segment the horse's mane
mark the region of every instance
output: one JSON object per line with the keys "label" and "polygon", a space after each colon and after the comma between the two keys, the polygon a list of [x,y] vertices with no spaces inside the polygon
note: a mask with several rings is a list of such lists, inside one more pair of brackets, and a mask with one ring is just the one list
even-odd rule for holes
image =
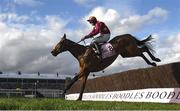
{"label": "horse's mane", "polygon": [[69,39],[67,39],[68,41],[69,42],[73,45],[75,45],[81,48],[85,49],[86,47],[86,46],[79,44]]}

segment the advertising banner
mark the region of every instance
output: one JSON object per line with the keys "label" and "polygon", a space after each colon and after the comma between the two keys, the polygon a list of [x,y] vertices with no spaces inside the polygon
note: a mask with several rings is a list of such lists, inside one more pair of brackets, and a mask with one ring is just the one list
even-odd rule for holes
{"label": "advertising banner", "polygon": [[[83,99],[81,100],[94,101],[118,101],[135,102],[149,102],[166,103],[180,103],[180,88],[152,88],[148,89],[144,89],[134,90],[118,91],[102,92],[84,93],[83,95]],[[66,100],[76,100],[78,98],[79,94],[69,94],[65,96]]]}

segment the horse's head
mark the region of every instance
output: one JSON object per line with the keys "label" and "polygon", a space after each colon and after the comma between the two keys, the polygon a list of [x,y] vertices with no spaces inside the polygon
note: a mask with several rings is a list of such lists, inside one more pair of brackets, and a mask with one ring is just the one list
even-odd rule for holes
{"label": "horse's head", "polygon": [[63,36],[58,44],[54,46],[54,47],[51,52],[51,53],[53,56],[57,56],[58,54],[63,52],[66,51],[67,51],[67,43],[66,34],[63,35],[65,36]]}

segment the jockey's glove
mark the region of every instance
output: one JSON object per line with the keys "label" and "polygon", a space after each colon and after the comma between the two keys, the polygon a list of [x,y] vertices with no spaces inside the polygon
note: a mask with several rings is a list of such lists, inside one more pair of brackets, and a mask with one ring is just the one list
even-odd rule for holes
{"label": "jockey's glove", "polygon": [[82,41],[88,38],[91,38],[89,37],[91,36],[87,35],[83,37],[82,36],[81,41]]}

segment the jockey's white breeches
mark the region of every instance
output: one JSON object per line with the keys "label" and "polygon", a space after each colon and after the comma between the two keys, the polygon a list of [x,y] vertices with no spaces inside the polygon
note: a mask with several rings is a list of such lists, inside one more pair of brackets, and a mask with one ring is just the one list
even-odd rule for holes
{"label": "jockey's white breeches", "polygon": [[96,43],[102,43],[107,42],[110,38],[110,34],[104,34],[93,38],[91,44]]}

